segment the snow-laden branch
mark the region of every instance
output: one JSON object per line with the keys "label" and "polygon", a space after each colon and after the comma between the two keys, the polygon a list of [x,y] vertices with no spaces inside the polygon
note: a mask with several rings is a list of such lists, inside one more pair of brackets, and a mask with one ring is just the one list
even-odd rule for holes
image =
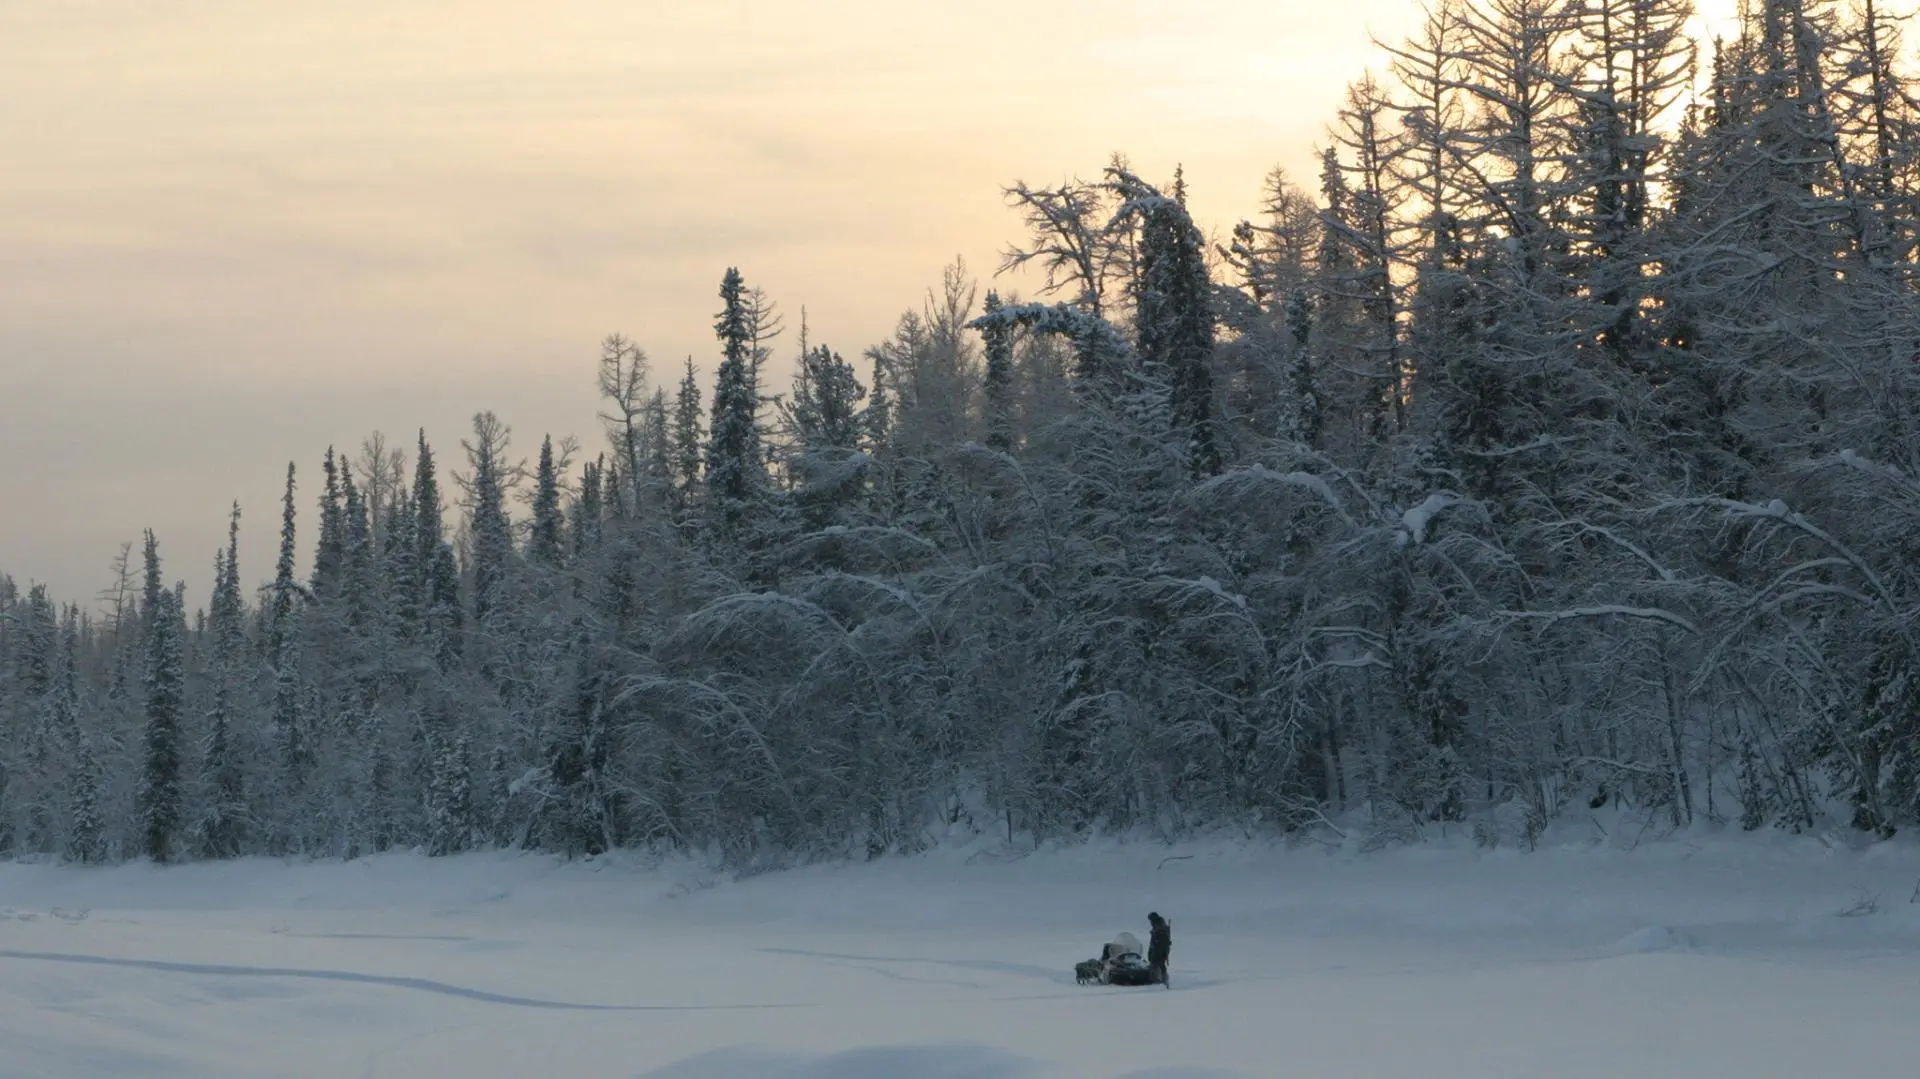
{"label": "snow-laden branch", "polygon": [[1396,545],[1403,546],[1408,543],[1419,545],[1424,543],[1427,530],[1433,519],[1442,511],[1461,502],[1461,497],[1450,492],[1435,492],[1430,494],[1419,504],[1406,510],[1402,515],[1401,520],[1404,531],[1396,536]]}
{"label": "snow-laden branch", "polygon": [[1676,572],[1662,564],[1650,551],[1608,528],[1583,521],[1567,521],[1550,527],[1567,527],[1577,530],[1580,534],[1597,535],[1628,552],[1654,572],[1662,582],[1673,583],[1678,579]]}
{"label": "snow-laden branch", "polygon": [[1196,487],[1196,493],[1204,495],[1223,495],[1235,498],[1243,498],[1268,492],[1275,487],[1291,487],[1308,491],[1325,503],[1348,525],[1356,524],[1330,485],[1322,477],[1302,471],[1279,472],[1261,464],[1222,473]]}
{"label": "snow-laden branch", "polygon": [[1760,518],[1778,521],[1815,539],[1829,547],[1869,583],[1874,594],[1890,613],[1898,609],[1898,603],[1877,572],[1859,555],[1846,544],[1799,513],[1792,510],[1781,500],[1774,499],[1763,505],[1735,500],[1713,499],[1707,501],[1725,508],[1730,515],[1739,518]]}
{"label": "snow-laden branch", "polygon": [[1836,458],[1842,467],[1879,479],[1891,482],[1913,496],[1920,497],[1920,480],[1895,466],[1866,458],[1853,449],[1841,450]]}
{"label": "snow-laden branch", "polygon": [[1571,766],[1597,766],[1612,769],[1616,771],[1645,775],[1665,780],[1671,778],[1672,770],[1670,766],[1657,766],[1644,764],[1634,761],[1624,761],[1587,755],[1570,758],[1564,763]]}
{"label": "snow-laden branch", "polygon": [[1504,615],[1511,618],[1544,621],[1551,624],[1567,620],[1593,618],[1628,618],[1664,622],[1696,635],[1700,632],[1698,626],[1685,616],[1663,608],[1630,606],[1613,604],[1600,604],[1547,611],[1505,611]]}
{"label": "snow-laden branch", "polygon": [[1103,318],[1066,303],[1050,305],[1028,303],[1004,306],[995,311],[984,314],[967,323],[967,327],[983,332],[991,328],[1026,328],[1037,333],[1061,336],[1073,341],[1084,365],[1093,370],[1108,373],[1117,372],[1132,353],[1131,343],[1113,325]]}

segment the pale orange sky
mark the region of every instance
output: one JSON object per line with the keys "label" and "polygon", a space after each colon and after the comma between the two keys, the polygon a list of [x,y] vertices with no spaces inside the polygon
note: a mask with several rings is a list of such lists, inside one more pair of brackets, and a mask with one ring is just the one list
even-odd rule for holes
{"label": "pale orange sky", "polygon": [[618,330],[644,345],[667,382],[690,352],[711,373],[717,281],[731,264],[849,358],[883,337],[958,253],[984,278],[1019,225],[1000,197],[1003,184],[1094,174],[1115,149],[1153,179],[1184,163],[1197,218],[1215,230],[1255,211],[1263,175],[1277,163],[1311,184],[1313,151],[1346,83],[1378,60],[1367,33],[1395,39],[1417,20],[1416,0],[974,0],[970,3],[593,0],[334,0],[309,6],[237,0],[0,0],[0,571],[52,584],[59,599],[85,599],[102,587],[118,544],[153,526],[172,578],[186,578],[200,607],[231,499],[243,502],[243,576],[250,584],[270,574],[284,463],[298,461],[303,541],[311,537],[320,455],[379,428],[406,445],[423,425],[443,465],[456,463],[472,412],[498,411],[530,457],[544,432],[576,434],[598,449],[592,376],[599,338]]}

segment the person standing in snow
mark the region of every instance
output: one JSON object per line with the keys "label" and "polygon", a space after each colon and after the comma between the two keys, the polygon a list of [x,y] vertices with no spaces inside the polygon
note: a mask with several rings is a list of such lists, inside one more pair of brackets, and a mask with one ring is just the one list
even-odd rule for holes
{"label": "person standing in snow", "polygon": [[1148,918],[1150,925],[1150,933],[1147,960],[1155,975],[1155,980],[1164,985],[1169,984],[1168,967],[1171,945],[1170,924],[1158,912],[1150,912]]}

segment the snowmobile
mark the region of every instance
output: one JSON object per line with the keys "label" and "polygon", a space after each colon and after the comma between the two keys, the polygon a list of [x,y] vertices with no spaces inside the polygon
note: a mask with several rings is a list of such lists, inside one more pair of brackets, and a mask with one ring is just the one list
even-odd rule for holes
{"label": "snowmobile", "polygon": [[1095,984],[1125,986],[1142,986],[1156,984],[1168,985],[1165,974],[1152,966],[1143,957],[1140,941],[1131,932],[1124,932],[1103,947],[1099,957],[1079,962],[1075,967],[1076,981],[1080,984]]}

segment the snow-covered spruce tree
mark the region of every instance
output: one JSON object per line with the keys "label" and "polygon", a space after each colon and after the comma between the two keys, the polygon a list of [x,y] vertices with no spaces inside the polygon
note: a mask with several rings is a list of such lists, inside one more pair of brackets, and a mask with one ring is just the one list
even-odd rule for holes
{"label": "snow-covered spruce tree", "polygon": [[59,617],[45,585],[31,584],[23,601],[16,600],[0,607],[0,680],[0,732],[5,732],[8,747],[0,753],[0,804],[7,818],[0,831],[11,840],[12,849],[24,853],[50,853],[57,850],[57,825],[62,802],[55,771],[62,754],[58,712],[62,705],[57,683],[60,651]]}
{"label": "snow-covered spruce tree", "polygon": [[314,626],[309,632],[310,647],[323,650],[325,660],[315,681],[315,702],[324,719],[316,725],[316,737],[322,741],[322,806],[316,818],[319,849],[354,856],[371,848],[374,808],[370,803],[368,774],[384,695],[392,688],[386,669],[390,647],[378,592],[378,574],[367,507],[350,470],[342,470],[342,554],[341,582],[335,596],[316,605]]}
{"label": "snow-covered spruce tree", "polygon": [[1324,395],[1318,361],[1313,348],[1312,295],[1305,286],[1293,288],[1287,295],[1284,311],[1287,404],[1281,414],[1278,430],[1281,435],[1305,448],[1316,449],[1320,446],[1324,429]]}
{"label": "snow-covered spruce tree", "polygon": [[282,501],[281,529],[274,581],[269,590],[267,613],[267,651],[270,661],[275,662],[292,641],[294,630],[294,615],[301,597],[301,590],[295,579],[297,546],[295,497],[296,485],[295,463],[289,462]]}
{"label": "snow-covered spruce tree", "polygon": [[612,746],[604,700],[604,675],[588,634],[582,630],[574,637],[573,698],[563,707],[547,748],[546,778],[550,786],[541,809],[538,834],[544,843],[570,854],[601,854],[619,840],[614,828],[618,816],[610,802],[607,773]]}
{"label": "snow-covered spruce tree", "polygon": [[[10,577],[0,576],[0,672],[17,663],[15,638],[18,633],[14,625],[12,608],[19,606],[18,589]],[[0,734],[8,735],[8,742],[14,741],[26,707],[13,683],[16,679],[8,677],[0,680]],[[8,791],[14,777],[5,754],[0,754],[0,822],[4,822],[12,816]],[[0,835],[0,851],[11,845],[11,837]],[[0,831],[7,831],[5,823],[0,824]]]}
{"label": "snow-covered spruce tree", "polygon": [[371,633],[378,625],[378,609],[376,551],[368,504],[349,470],[343,470],[341,478],[343,523],[343,564],[338,602],[351,638],[349,652],[356,677],[364,677],[370,660],[367,647]]}
{"label": "snow-covered spruce tree", "polygon": [[605,467],[605,458],[603,454],[599,459],[583,464],[577,495],[572,501],[569,511],[571,522],[568,532],[571,543],[569,561],[576,566],[584,566],[599,544],[605,523],[602,499],[602,477]]}
{"label": "snow-covered spruce tree", "polygon": [[249,815],[244,774],[238,760],[231,720],[232,705],[230,691],[223,686],[217,688],[208,716],[208,732],[202,749],[200,773],[207,787],[203,808],[194,826],[199,839],[201,856],[211,858],[235,857],[243,850],[247,839],[246,824]]}
{"label": "snow-covered spruce tree", "polygon": [[82,741],[76,750],[72,769],[70,773],[72,814],[65,854],[68,860],[88,864],[98,863],[109,859],[109,846],[106,836],[107,828],[101,807],[104,778],[93,741],[89,738]]}
{"label": "snow-covered spruce tree", "polygon": [[[982,331],[985,353],[984,396],[987,410],[986,427],[986,445],[1003,452],[1010,450],[1013,444],[1013,426],[1014,328],[999,322],[989,322]],[[990,316],[1002,306],[997,292],[989,290],[983,302],[983,315]]]}
{"label": "snow-covered spruce tree", "polygon": [[443,675],[457,670],[466,652],[467,630],[461,602],[459,567],[452,544],[444,538],[434,549],[424,576],[428,606],[425,612],[426,635],[434,661]]}
{"label": "snow-covered spruce tree", "polygon": [[551,435],[543,437],[535,474],[535,488],[527,553],[531,562],[548,569],[558,569],[562,564],[566,545],[564,532],[565,520],[562,507],[559,476],[554,463]]}
{"label": "snow-covered spruce tree", "polygon": [[861,403],[867,395],[848,362],[824,344],[805,350],[795,375],[792,392],[780,405],[788,441],[785,451],[792,488],[787,497],[798,507],[806,527],[815,529],[839,522],[844,513],[863,493],[869,458],[862,449]]}
{"label": "snow-covered spruce tree", "polygon": [[650,512],[671,511],[676,504],[676,481],[673,410],[669,403],[665,387],[657,387],[648,399],[643,416],[643,500]]}
{"label": "snow-covered spruce tree", "polygon": [[19,738],[18,766],[9,796],[19,810],[16,826],[19,850],[37,853],[56,851],[56,823],[61,807],[54,772],[61,753],[58,722],[59,694],[56,686],[60,637],[57,611],[43,586],[31,586],[23,614],[26,624],[23,644],[29,659],[22,674],[20,722],[14,726]]}
{"label": "snow-covered spruce tree", "polygon": [[[10,575],[0,571],[0,614],[9,614],[21,602],[18,586]],[[10,617],[0,619],[0,661],[11,665],[14,657],[16,629]],[[11,687],[11,683],[0,685],[0,700],[4,700]]]}
{"label": "snow-covered spruce tree", "polygon": [[475,839],[476,829],[470,738],[466,731],[457,729],[455,719],[437,711],[430,716],[425,729],[425,748],[427,756],[425,799],[426,849],[430,855],[446,855],[469,849]]}
{"label": "snow-covered spruce tree", "polygon": [[[21,649],[17,643],[20,633],[14,612],[21,602],[20,590],[12,577],[0,572],[0,617],[0,636],[0,663],[4,663],[11,675],[20,661],[18,654]],[[18,684],[11,678],[0,685],[0,706],[10,704],[14,694],[19,692]]]}
{"label": "snow-covered spruce tree", "polygon": [[1213,376],[1215,319],[1211,304],[1212,288],[1201,235],[1180,199],[1168,197],[1123,168],[1110,168],[1108,176],[1122,202],[1120,215],[1137,217],[1140,235],[1135,300],[1136,345],[1141,363],[1168,385],[1173,436],[1181,442],[1190,472],[1200,480],[1219,473],[1224,459],[1216,432]]}
{"label": "snow-covered spruce tree", "polygon": [[784,405],[789,425],[801,445],[810,451],[856,451],[862,445],[861,403],[867,395],[850,364],[824,344],[810,349],[802,359],[801,369],[796,375],[792,396]]}
{"label": "snow-covered spruce tree", "polygon": [[426,589],[426,574],[445,535],[443,508],[435,459],[422,428],[418,435],[410,508],[413,522],[413,563],[418,577],[413,585],[423,609],[431,604]]}
{"label": "snow-covered spruce tree", "polygon": [[457,565],[445,532],[444,513],[433,455],[422,430],[419,437],[412,497],[409,513],[413,523],[412,568],[416,575],[411,587],[417,612],[414,635],[425,644],[426,652],[443,672],[454,669],[464,649],[464,620]]}
{"label": "snow-covered spruce tree", "polygon": [[722,360],[716,375],[710,430],[704,458],[708,519],[723,543],[739,543],[764,502],[768,487],[758,416],[759,402],[755,386],[753,328],[745,284],[737,268],[728,268],[719,291],[723,306],[714,328],[722,346]]}
{"label": "snow-covered spruce tree", "polygon": [[333,448],[326,449],[322,464],[323,483],[319,506],[318,533],[309,591],[318,602],[331,599],[338,591],[343,570],[345,538],[345,513],[341,483],[341,469],[337,466]]}
{"label": "snow-covered spruce tree", "polygon": [[214,591],[208,608],[208,632],[212,647],[207,680],[211,683],[204,743],[201,748],[199,773],[202,789],[198,815],[192,826],[201,856],[214,858],[233,857],[243,853],[249,839],[248,823],[250,815],[244,768],[234,720],[243,703],[247,657],[244,601],[240,585],[238,555],[240,508],[236,501],[230,516],[228,546],[216,556]]}
{"label": "snow-covered spruce tree", "polygon": [[299,613],[307,593],[295,579],[296,545],[295,466],[289,462],[283,505],[279,553],[269,598],[267,658],[272,674],[268,740],[273,754],[273,792],[271,846],[275,853],[298,851],[310,779],[316,764],[309,725],[307,686],[303,677]]}
{"label": "snow-covered spruce tree", "polygon": [[868,356],[871,365],[870,389],[868,403],[862,414],[864,445],[876,455],[891,442],[894,423],[894,395],[891,388],[887,359],[870,350]]}
{"label": "snow-covered spruce tree", "polygon": [[[181,646],[182,627],[174,608],[172,592],[160,591],[147,628],[147,657],[144,677],[145,697],[144,759],[138,800],[142,852],[155,862],[164,863],[173,859],[184,817],[183,713],[185,672]],[[148,550],[157,553],[152,533],[148,532]]]}
{"label": "snow-covered spruce tree", "polygon": [[142,557],[141,596],[139,611],[142,631],[139,641],[143,649],[146,641],[144,630],[150,629],[158,615],[160,601],[164,588],[157,539],[150,529],[143,532]]}
{"label": "snow-covered spruce tree", "polygon": [[676,394],[671,434],[676,521],[684,523],[698,499],[698,494],[703,478],[703,436],[701,396],[692,357],[687,356],[685,372]]}
{"label": "snow-covered spruce tree", "polygon": [[102,824],[99,814],[99,776],[90,733],[83,725],[83,705],[79,675],[80,641],[80,616],[71,605],[64,614],[50,711],[57,745],[61,748],[64,766],[49,773],[48,782],[59,784],[61,815],[54,828],[61,841],[56,850],[69,860],[92,862],[102,857]]}
{"label": "snow-covered spruce tree", "polygon": [[511,443],[511,428],[489,410],[473,416],[473,441],[461,441],[470,471],[459,479],[466,496],[475,627],[483,629],[498,611],[516,555],[505,504],[507,492],[520,473],[519,466],[507,459]]}
{"label": "snow-covered spruce tree", "polygon": [[379,558],[378,589],[385,638],[397,646],[414,644],[423,638],[422,576],[418,556],[417,528],[411,495],[402,484],[394,493],[382,517],[385,523]]}

